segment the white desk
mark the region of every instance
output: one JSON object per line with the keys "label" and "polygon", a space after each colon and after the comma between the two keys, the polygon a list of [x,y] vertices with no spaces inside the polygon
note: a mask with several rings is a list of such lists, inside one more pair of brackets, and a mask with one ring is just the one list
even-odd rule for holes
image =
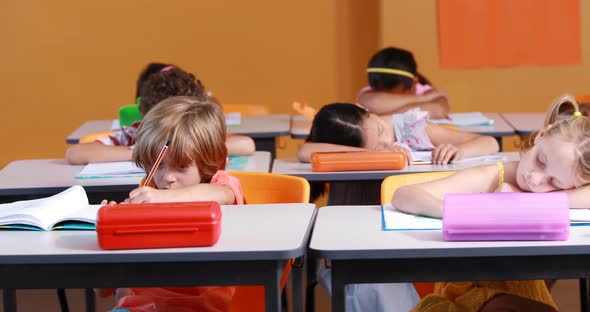
{"label": "white desk", "polygon": [[331,260],[332,270],[332,302],[333,311],[344,311],[344,288],[345,284],[364,283],[384,283],[429,281],[517,280],[567,278],[586,278],[590,276],[590,227],[572,227],[569,241],[493,242],[443,242],[441,231],[381,231],[381,211],[379,206],[328,206],[319,210],[310,244],[310,251],[313,256]]}
{"label": "white desk", "polygon": [[518,135],[523,136],[529,136],[533,132],[543,129],[546,113],[534,112],[532,113],[503,113],[502,116],[515,130]]}
{"label": "white desk", "polygon": [[[459,127],[461,130],[494,137],[498,140],[500,148],[502,148],[502,142],[501,138],[504,136],[509,136],[515,134],[515,131],[512,126],[505,121],[499,113],[482,113],[488,118],[494,121],[494,125],[490,126]],[[299,115],[292,117],[291,126],[291,137],[298,139],[307,139],[311,128],[311,122],[303,116]]]}
{"label": "white desk", "polygon": [[[285,114],[272,114],[274,115],[252,116],[246,116],[241,118],[241,124],[238,126],[227,126],[228,133],[244,135],[253,138],[255,142],[257,151],[269,151],[274,160],[276,153],[276,147],[275,138],[289,135],[290,131],[290,116]],[[67,144],[76,144],[83,135],[90,133],[106,131],[110,131],[114,120],[92,120],[85,123],[65,138]]]}
{"label": "white desk", "polygon": [[[142,177],[137,177],[94,179],[76,179],[75,177],[82,169],[84,165],[69,165],[62,159],[41,159],[37,160],[18,160],[10,163],[0,171],[0,203],[4,202],[49,196],[60,192],[76,184],[83,185],[92,203],[98,203],[103,199],[123,200],[127,197],[129,192],[137,187]],[[245,156],[239,157],[240,161],[235,162],[240,164],[235,170],[248,171],[269,172],[271,159],[269,152],[256,152],[251,156]]]}
{"label": "white desk", "polygon": [[[211,247],[126,250],[113,251],[101,250],[97,244],[96,233],[92,231],[56,231],[52,232],[6,231],[0,237],[0,287],[10,289],[63,288],[179,286],[234,285],[264,285],[267,311],[280,311],[280,279],[287,259],[304,257],[316,211],[314,204],[277,204],[263,205],[222,206],[222,234],[217,244]],[[301,272],[297,271],[294,288],[301,301]],[[13,307],[5,307],[5,311],[14,311]]]}
{"label": "white desk", "polygon": [[[331,182],[328,202],[330,205],[361,204],[380,204],[380,186],[383,179],[391,175],[425,172],[450,171],[457,171],[481,165],[496,163],[498,160],[464,162],[456,164],[438,165],[417,165],[409,166],[402,170],[380,171],[357,171],[335,172],[312,172],[310,163],[301,163],[297,159],[291,158],[289,159],[275,159],[273,163],[272,173],[278,173],[302,177],[311,182]],[[505,156],[504,162],[511,161],[519,160],[519,153],[515,152],[494,154]]]}

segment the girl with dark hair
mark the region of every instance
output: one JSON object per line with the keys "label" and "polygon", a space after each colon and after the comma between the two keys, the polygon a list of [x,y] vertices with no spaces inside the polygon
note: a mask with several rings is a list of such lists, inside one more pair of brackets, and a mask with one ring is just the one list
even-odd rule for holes
{"label": "girl with dark hair", "polygon": [[428,80],[417,71],[417,64],[412,53],[400,48],[389,47],[379,51],[370,59],[367,70],[369,86],[363,88],[357,96],[356,102],[365,107],[371,112],[379,115],[401,113],[414,108],[419,108],[430,113],[431,117],[436,119],[447,118],[450,109],[446,92],[433,88]]}

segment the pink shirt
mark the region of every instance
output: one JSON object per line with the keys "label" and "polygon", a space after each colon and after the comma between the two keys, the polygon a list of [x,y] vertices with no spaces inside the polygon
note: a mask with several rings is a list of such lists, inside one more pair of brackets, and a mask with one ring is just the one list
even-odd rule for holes
{"label": "pink shirt", "polygon": [[244,199],[242,187],[239,179],[233,176],[227,172],[222,170],[218,170],[214,175],[211,180],[210,184],[223,185],[227,186],[234,192],[235,200],[234,204],[244,204]]}
{"label": "pink shirt", "polygon": [[[131,311],[144,312],[171,311],[201,312],[210,311],[228,311],[232,298],[235,292],[235,287],[231,286],[213,287],[197,286],[199,287],[169,287],[163,288],[159,287],[145,288],[129,288],[129,294],[120,299],[115,309],[127,309]],[[242,188],[239,179],[222,170],[218,170],[211,179],[210,183],[218,185],[226,185],[233,191],[235,198],[234,204],[243,204],[244,200]]]}

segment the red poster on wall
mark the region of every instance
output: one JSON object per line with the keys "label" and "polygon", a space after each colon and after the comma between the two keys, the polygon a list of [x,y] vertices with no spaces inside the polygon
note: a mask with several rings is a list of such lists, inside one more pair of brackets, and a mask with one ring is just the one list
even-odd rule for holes
{"label": "red poster on wall", "polygon": [[452,68],[503,67],[535,65],[569,65],[581,63],[580,29],[580,0],[438,0],[439,53],[441,68]]}

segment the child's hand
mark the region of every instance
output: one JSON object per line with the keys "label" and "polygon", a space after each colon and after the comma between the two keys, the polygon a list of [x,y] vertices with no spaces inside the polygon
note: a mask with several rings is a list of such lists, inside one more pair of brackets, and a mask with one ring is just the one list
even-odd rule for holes
{"label": "child's hand", "polygon": [[432,163],[434,164],[443,165],[448,163],[452,161],[452,162],[460,160],[463,158],[463,154],[462,150],[455,146],[451,144],[441,144],[435,148],[432,152]]}
{"label": "child's hand", "polygon": [[522,190],[515,186],[511,184],[507,183],[502,183],[496,190],[495,192],[522,192]]}
{"label": "child's hand", "polygon": [[118,203],[114,201],[109,201],[106,199],[105,199],[101,201],[101,205],[115,205]]}
{"label": "child's hand", "polygon": [[159,190],[148,186],[143,186],[145,187],[140,187],[130,192],[129,197],[125,202],[130,203],[139,203],[160,202],[165,201],[163,198],[163,190]]}
{"label": "child's hand", "polygon": [[443,90],[438,89],[434,89],[428,92],[423,95],[428,101],[433,101],[438,98],[441,97],[443,97],[447,99],[448,101],[448,94]]}

